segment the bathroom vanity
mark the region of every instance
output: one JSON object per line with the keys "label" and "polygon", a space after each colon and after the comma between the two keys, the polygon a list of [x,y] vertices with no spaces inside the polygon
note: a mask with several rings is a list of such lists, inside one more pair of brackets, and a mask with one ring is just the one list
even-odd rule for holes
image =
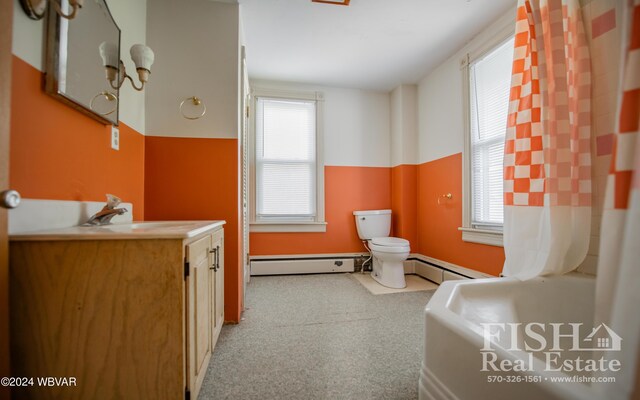
{"label": "bathroom vanity", "polygon": [[[22,399],[168,399],[197,398],[214,347],[224,320],[224,252],[223,221],[174,221],[118,224],[99,227],[78,227],[11,235],[10,244],[11,355],[13,377],[34,377],[34,385],[13,388],[14,397]],[[65,377],[76,386],[40,386],[37,377]]]}

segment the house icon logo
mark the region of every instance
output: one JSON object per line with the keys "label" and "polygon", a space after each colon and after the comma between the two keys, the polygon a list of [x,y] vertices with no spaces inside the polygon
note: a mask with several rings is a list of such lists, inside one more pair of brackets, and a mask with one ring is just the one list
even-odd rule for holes
{"label": "house icon logo", "polygon": [[605,324],[603,323],[596,327],[595,327],[589,335],[582,340],[586,345],[581,346],[581,350],[604,351],[620,351],[622,338],[618,334]]}

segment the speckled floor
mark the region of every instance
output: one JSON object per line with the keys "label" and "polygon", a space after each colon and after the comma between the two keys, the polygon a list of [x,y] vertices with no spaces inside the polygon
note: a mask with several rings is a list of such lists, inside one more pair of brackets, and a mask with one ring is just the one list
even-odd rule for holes
{"label": "speckled floor", "polygon": [[422,351],[423,323],[422,311],[434,291],[402,293],[374,296],[348,274],[327,274],[321,275],[276,276],[252,277],[247,294],[247,307],[241,324],[224,326],[216,347],[198,399],[417,399],[417,388]]}

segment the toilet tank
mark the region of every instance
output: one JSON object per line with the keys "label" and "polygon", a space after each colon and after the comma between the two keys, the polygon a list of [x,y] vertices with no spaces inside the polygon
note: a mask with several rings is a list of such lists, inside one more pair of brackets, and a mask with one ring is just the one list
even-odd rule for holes
{"label": "toilet tank", "polygon": [[389,237],[391,226],[391,210],[366,210],[364,211],[354,211],[355,220],[358,234],[361,240],[368,240],[377,237]]}

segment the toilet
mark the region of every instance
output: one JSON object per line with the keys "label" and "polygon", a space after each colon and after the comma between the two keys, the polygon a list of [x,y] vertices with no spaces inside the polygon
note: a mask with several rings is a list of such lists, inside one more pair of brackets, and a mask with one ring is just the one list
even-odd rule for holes
{"label": "toilet", "polygon": [[397,289],[406,287],[403,262],[408,258],[410,251],[410,244],[408,240],[389,236],[391,229],[391,210],[367,210],[365,211],[353,211],[358,234],[361,240],[366,241],[366,247],[370,250],[373,259],[371,277],[382,285],[388,287]]}

